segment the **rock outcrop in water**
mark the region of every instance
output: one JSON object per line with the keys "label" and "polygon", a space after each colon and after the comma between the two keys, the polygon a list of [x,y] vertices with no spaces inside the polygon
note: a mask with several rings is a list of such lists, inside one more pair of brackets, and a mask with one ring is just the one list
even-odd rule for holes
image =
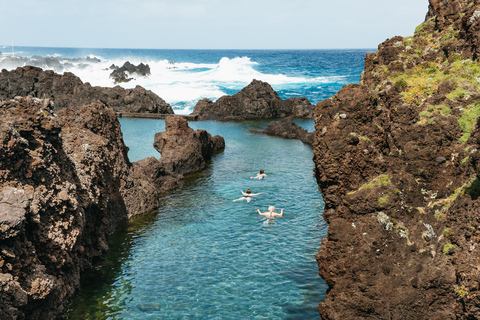
{"label": "rock outcrop in water", "polygon": [[147,77],[150,73],[150,69],[149,64],[145,65],[141,63],[137,66],[133,65],[128,61],[121,67],[113,65],[109,68],[113,70],[110,75],[111,78],[114,79],[114,83],[116,84],[124,82],[128,82],[134,79],[134,78],[127,76],[127,71],[129,75],[137,75],[143,77]]}
{"label": "rock outcrop in water", "polygon": [[315,132],[309,132],[300,126],[295,123],[291,117],[287,117],[279,121],[271,121],[263,132],[264,133],[270,135],[277,136],[288,139],[299,139],[303,142],[307,144],[312,145],[314,141]]}
{"label": "rock outcrop in water", "polygon": [[[160,194],[179,185],[179,181],[188,170],[184,167],[178,169],[166,160],[147,159],[133,164],[129,162],[119,123],[113,110],[98,102],[78,109],[65,108],[54,114],[51,101],[29,97],[0,102],[0,319],[55,319],[63,313],[78,289],[81,272],[90,267],[93,261],[104,254],[108,249],[106,238],[116,227],[120,221],[155,208]],[[209,135],[203,131],[191,133],[181,120],[171,117],[166,132],[163,151],[175,149],[179,152],[191,152],[195,154],[178,156],[172,151],[171,158],[197,158],[199,149],[203,158],[211,156],[221,138],[208,139]],[[179,141],[188,141],[192,149],[175,148],[175,142],[169,138]],[[181,128],[176,128],[174,123],[182,123]],[[144,166],[149,162],[156,165]]]}
{"label": "rock outcrop in water", "polygon": [[323,241],[317,257],[320,274],[329,286],[326,301],[318,306],[323,319],[480,319],[480,235],[479,194],[480,124],[477,120],[480,114],[479,56],[480,24],[480,1],[431,0],[426,21],[417,28],[414,37],[395,37],[384,42],[375,53],[367,54],[361,84],[347,85],[335,96],[317,104],[315,115],[316,133],[314,148],[315,174],[326,204],[324,217],[329,224],[328,235]]}
{"label": "rock outcrop in water", "polygon": [[67,71],[63,75],[57,74],[52,71],[44,71],[37,67],[28,66],[9,71],[4,69],[0,74],[0,101],[4,101],[19,96],[31,96],[44,99],[44,97],[53,101],[55,111],[67,107],[71,107],[78,109],[82,106],[97,100],[112,108],[117,112],[136,113],[149,113],[172,114],[174,113],[170,105],[154,93],[138,85],[133,89],[125,89],[119,86],[111,88],[107,87],[92,86],[88,83],[83,83],[77,76]]}
{"label": "rock outcrop in water", "polygon": [[[154,140],[154,147],[161,155],[160,159],[151,157],[135,162],[133,166],[128,184],[123,187],[123,193],[126,199],[127,207],[130,214],[137,214],[156,209],[159,205],[158,197],[162,194],[179,186],[185,175],[203,170],[206,166],[206,162],[216,153],[224,150],[225,142],[223,138],[217,135],[212,137],[205,129],[194,130],[188,126],[187,120],[178,116],[165,118],[165,131],[156,133]],[[138,196],[140,192],[142,196]]]}
{"label": "rock outcrop in water", "polygon": [[220,98],[215,102],[205,98],[197,103],[191,115],[197,115],[199,120],[215,120],[228,121],[232,120],[236,121],[256,119],[264,119],[283,118],[289,116],[296,118],[312,118],[314,112],[315,106],[310,103],[307,98],[290,98],[286,100],[281,99],[268,83],[257,80],[253,80],[249,85],[236,94],[229,96],[224,96]]}

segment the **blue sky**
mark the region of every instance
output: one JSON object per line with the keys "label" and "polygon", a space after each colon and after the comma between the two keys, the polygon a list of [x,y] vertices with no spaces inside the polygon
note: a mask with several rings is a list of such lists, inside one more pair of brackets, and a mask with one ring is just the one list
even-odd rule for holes
{"label": "blue sky", "polygon": [[404,0],[400,1],[380,0],[238,0],[61,0],[0,0],[2,11],[2,27],[0,31],[0,44],[22,46],[78,47],[99,48],[147,48],[170,49],[316,49],[339,48],[376,48],[380,42],[397,35],[405,36],[412,35],[416,26],[423,22],[428,8],[428,0]]}

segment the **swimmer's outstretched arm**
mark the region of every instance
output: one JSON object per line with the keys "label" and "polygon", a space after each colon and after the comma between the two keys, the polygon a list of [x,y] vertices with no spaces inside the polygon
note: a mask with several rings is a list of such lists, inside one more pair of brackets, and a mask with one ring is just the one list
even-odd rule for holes
{"label": "swimmer's outstretched arm", "polygon": [[257,211],[259,214],[260,215],[264,215],[262,216],[268,217],[269,216],[269,212],[265,212],[263,213],[259,211],[261,210],[257,209]]}

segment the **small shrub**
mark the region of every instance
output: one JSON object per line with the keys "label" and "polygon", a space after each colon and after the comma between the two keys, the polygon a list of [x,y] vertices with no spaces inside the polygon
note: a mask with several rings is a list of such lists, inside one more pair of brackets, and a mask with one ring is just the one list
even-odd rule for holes
{"label": "small shrub", "polygon": [[395,83],[395,86],[402,88],[408,87],[408,84],[406,80],[404,79],[399,79],[401,80],[397,80]]}
{"label": "small shrub", "polygon": [[459,141],[462,143],[466,143],[471,134],[473,130],[477,120],[480,116],[480,103],[473,103],[463,110],[461,116],[457,118],[459,124],[462,130],[463,134]]}
{"label": "small shrub", "polygon": [[385,196],[380,197],[378,200],[379,205],[382,206],[386,206],[384,205],[388,204],[389,196],[387,195],[383,195]]}
{"label": "small shrub", "polygon": [[467,292],[467,290],[465,286],[460,286],[456,287],[455,291],[459,296],[460,298],[464,298],[466,296]]}
{"label": "small shrub", "polygon": [[448,228],[444,228],[442,232],[442,235],[445,237],[449,237],[454,235],[454,232],[450,229],[452,228],[446,227]]}
{"label": "small shrub", "polygon": [[458,246],[449,242],[448,242],[443,246],[443,250],[442,250],[444,255],[446,255],[451,254],[452,250],[456,249],[457,247],[458,249]]}

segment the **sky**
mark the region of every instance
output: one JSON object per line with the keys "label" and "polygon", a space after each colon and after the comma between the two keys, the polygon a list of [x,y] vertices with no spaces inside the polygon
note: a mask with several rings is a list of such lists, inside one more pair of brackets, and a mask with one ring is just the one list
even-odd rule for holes
{"label": "sky", "polygon": [[60,0],[0,0],[2,26],[0,30],[0,45],[20,46],[103,48],[194,49],[325,49],[374,48],[387,39],[397,35],[404,36],[412,35],[416,27],[424,21],[428,8],[428,0],[249,0]]}

